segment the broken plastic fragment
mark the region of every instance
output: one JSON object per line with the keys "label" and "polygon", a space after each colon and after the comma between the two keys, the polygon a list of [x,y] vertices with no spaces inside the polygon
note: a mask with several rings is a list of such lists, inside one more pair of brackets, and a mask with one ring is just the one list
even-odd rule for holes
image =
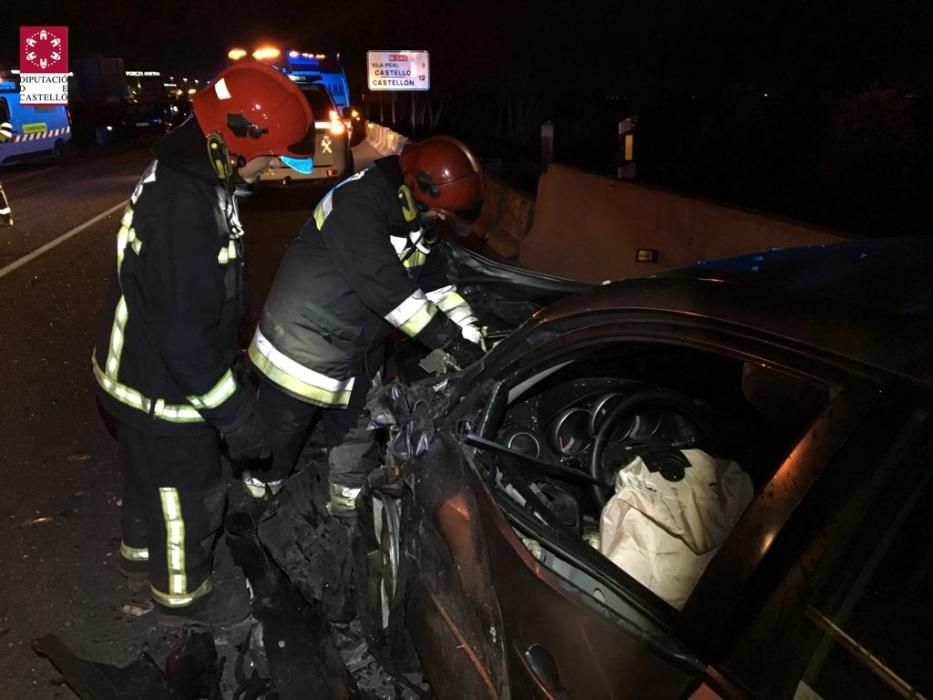
{"label": "broken plastic fragment", "polygon": [[121,607],[121,613],[135,617],[140,617],[152,611],[153,607],[152,602],[141,605],[126,604]]}

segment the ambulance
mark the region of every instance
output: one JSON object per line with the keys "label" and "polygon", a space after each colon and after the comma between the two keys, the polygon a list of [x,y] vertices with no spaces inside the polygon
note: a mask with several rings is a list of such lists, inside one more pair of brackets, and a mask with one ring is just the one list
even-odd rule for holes
{"label": "ambulance", "polygon": [[0,122],[9,122],[13,128],[13,136],[11,140],[0,144],[0,166],[7,165],[43,157],[63,157],[71,138],[71,121],[66,105],[20,105],[19,85],[13,81],[2,81],[0,85]]}

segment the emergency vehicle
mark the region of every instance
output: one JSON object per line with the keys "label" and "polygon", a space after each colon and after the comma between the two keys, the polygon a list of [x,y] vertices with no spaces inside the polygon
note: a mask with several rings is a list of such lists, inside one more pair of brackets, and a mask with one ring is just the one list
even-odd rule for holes
{"label": "emergency vehicle", "polygon": [[276,65],[283,70],[298,84],[317,84],[323,86],[330,96],[338,110],[341,116],[347,117],[347,111],[350,107],[349,89],[345,73],[340,60],[339,54],[334,55],[303,53],[292,50],[283,56],[281,61],[277,61]]}
{"label": "emergency vehicle", "polygon": [[71,120],[66,105],[21,105],[20,100],[19,87],[15,81],[2,81],[0,85],[0,122],[9,122],[13,128],[13,136],[11,140],[0,144],[0,165],[7,165],[31,159],[45,157],[62,157],[71,139]]}
{"label": "emergency vehicle", "polygon": [[339,53],[330,55],[319,53],[300,52],[294,49],[284,52],[275,46],[261,46],[250,54],[243,48],[233,48],[228,53],[228,57],[235,62],[251,54],[254,59],[268,63],[289,75],[298,84],[317,84],[323,86],[338,109],[341,116],[347,116],[350,105],[348,82],[341,62]]}
{"label": "emergency vehicle", "polygon": [[[284,165],[267,170],[259,178],[264,182],[287,184],[297,180],[341,180],[353,173],[353,159],[351,145],[366,135],[359,113],[349,105],[349,90],[345,74],[338,55],[304,53],[293,50],[284,53],[276,47],[259,47],[251,54],[254,59],[268,63],[286,74],[302,89],[315,115],[315,150],[313,156],[314,169],[309,175],[302,175]],[[234,49],[228,52],[228,58],[236,62],[249,54],[243,49]]]}
{"label": "emergency vehicle", "polygon": [[313,83],[309,84],[298,83],[315,116],[315,129],[313,161],[313,171],[308,174],[301,174],[283,164],[277,164],[261,174],[260,181],[287,184],[299,180],[318,180],[322,179],[341,180],[353,174],[353,159],[348,130],[329,94],[322,86]]}

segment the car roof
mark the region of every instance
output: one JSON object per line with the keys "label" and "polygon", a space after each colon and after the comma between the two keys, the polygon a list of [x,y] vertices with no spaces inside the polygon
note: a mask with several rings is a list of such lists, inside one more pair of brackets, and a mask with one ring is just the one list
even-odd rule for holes
{"label": "car roof", "polygon": [[605,285],[559,303],[542,314],[542,320],[555,319],[584,311],[640,309],[683,313],[742,326],[814,349],[820,354],[844,357],[933,387],[933,235],[905,238],[874,239],[770,251],[701,263],[665,272],[647,278],[627,280]]}

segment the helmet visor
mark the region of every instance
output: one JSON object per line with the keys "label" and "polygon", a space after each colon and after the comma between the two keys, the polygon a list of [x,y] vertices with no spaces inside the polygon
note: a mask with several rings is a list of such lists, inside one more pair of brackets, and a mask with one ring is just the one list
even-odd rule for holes
{"label": "helmet visor", "polygon": [[301,174],[310,175],[313,170],[313,159],[309,157],[307,158],[296,158],[285,156],[279,156],[279,160],[285,165]]}

